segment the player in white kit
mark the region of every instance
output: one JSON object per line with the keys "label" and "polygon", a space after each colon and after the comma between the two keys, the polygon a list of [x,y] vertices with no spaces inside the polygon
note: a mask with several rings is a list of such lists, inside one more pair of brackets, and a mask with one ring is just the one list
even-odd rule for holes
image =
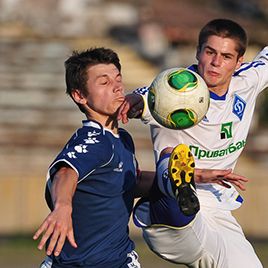
{"label": "player in white kit", "polygon": [[[173,130],[162,127],[153,119],[146,104],[148,88],[142,88],[129,95],[121,109],[121,119],[123,123],[127,122],[127,116],[132,117],[142,111],[142,120],[150,126],[158,172],[158,180],[166,190],[165,197],[162,193],[151,195],[149,199],[140,201],[134,210],[134,220],[136,224],[142,227],[145,240],[151,249],[158,255],[173,262],[185,264],[189,267],[252,268],[258,268],[262,266],[251,245],[246,239],[240,226],[230,212],[240,206],[243,200],[233,185],[243,190],[243,179],[235,181],[235,176],[232,172],[245,145],[256,101],[258,94],[268,86],[268,46],[261,51],[252,62],[242,63],[247,43],[247,35],[241,26],[234,22],[226,19],[217,19],[208,23],[200,32],[196,56],[198,63],[188,68],[200,74],[208,85],[210,92],[210,107],[204,119],[197,125],[191,128],[183,130]],[[184,180],[184,185],[188,184],[189,200],[188,204],[193,203],[189,213],[183,211],[185,204],[180,204],[180,193],[178,195],[179,207],[169,190],[170,182],[166,177],[169,164],[169,177],[174,180]],[[195,200],[194,182],[188,178],[188,183],[183,175],[172,175],[172,165],[179,169],[180,165],[176,163],[176,155],[190,167],[186,174],[191,177],[194,170],[192,163],[195,159],[195,179],[197,197]],[[169,160],[170,151],[179,144],[187,144],[175,148]],[[214,170],[216,176],[206,177],[208,170],[213,174]],[[217,173],[219,169],[223,170],[222,177]],[[192,153],[186,150],[188,145]]]}

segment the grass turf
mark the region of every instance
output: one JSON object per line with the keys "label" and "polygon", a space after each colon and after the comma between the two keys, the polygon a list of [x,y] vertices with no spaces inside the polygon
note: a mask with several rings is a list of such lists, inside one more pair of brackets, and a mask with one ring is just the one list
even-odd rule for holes
{"label": "grass turf", "polygon": [[[27,236],[0,237],[0,267],[11,268],[27,268],[31,267],[38,268],[45,255],[45,251],[38,251],[37,246],[38,242],[31,239],[31,237],[26,235]],[[140,237],[133,237],[136,244],[136,250],[140,257],[140,262],[143,268],[152,268],[150,267],[159,268],[170,268],[175,267],[180,268],[187,267],[183,265],[176,265],[163,260],[151,252],[143,241]],[[257,254],[262,262],[264,267],[268,267],[268,240],[256,240],[250,239],[250,240],[254,247]]]}

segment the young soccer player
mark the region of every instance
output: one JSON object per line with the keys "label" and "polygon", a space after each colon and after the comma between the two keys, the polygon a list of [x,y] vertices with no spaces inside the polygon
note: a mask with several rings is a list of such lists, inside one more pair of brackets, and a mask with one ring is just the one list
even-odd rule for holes
{"label": "young soccer player", "polygon": [[[258,53],[253,62],[243,63],[243,57],[247,44],[247,36],[245,30],[236,22],[226,19],[216,19],[207,23],[200,32],[196,55],[197,63],[188,68],[200,74],[207,84],[210,91],[210,107],[203,121],[194,127],[184,130],[173,130],[165,128],[156,123],[150,114],[146,104],[148,88],[142,88],[127,97],[119,113],[119,118],[125,123],[133,116],[142,116],[143,121],[150,125],[154,148],[159,182],[166,184],[168,190],[170,181],[174,190],[173,198],[166,190],[165,195],[155,192],[146,202],[139,202],[135,212],[135,222],[142,227],[145,240],[151,249],[163,258],[178,263],[182,263],[190,267],[211,267],[230,268],[237,267],[258,268],[262,266],[252,247],[245,237],[240,226],[232,215],[231,211],[240,207],[243,200],[234,185],[243,190],[245,179],[232,173],[238,159],[245,145],[257,97],[260,92],[268,87],[268,46]],[[188,167],[183,173],[179,172],[182,165],[176,162],[179,157],[183,157],[184,165]],[[211,175],[215,170],[215,176],[207,176],[208,169]],[[216,169],[222,169],[222,176],[218,174]],[[176,146],[182,143],[188,145],[190,149],[184,145]],[[192,164],[195,157],[195,170]],[[171,153],[170,158],[165,156]]]}
{"label": "young soccer player", "polygon": [[128,222],[132,209],[135,195],[148,191],[153,178],[154,172],[138,172],[138,168],[134,153],[134,146],[131,136],[124,130],[118,127],[117,115],[118,109],[124,101],[124,86],[122,82],[120,61],[116,53],[110,49],[100,48],[95,48],[80,52],[74,52],[72,56],[65,61],[67,92],[86,117],[81,126],[73,135],[50,166],[48,171],[46,189],[46,200],[51,212],[41,225],[34,235],[34,239],[43,236],[37,248],[42,249],[46,243],[46,252],[48,256],[41,266],[43,268],[58,268],[91,267],[98,268],[140,267],[137,254],[134,250],[134,244],[129,237]]}

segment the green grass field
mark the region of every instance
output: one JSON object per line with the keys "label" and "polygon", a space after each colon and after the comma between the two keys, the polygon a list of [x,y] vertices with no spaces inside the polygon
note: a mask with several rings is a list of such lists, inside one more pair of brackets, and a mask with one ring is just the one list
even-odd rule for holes
{"label": "green grass field", "polygon": [[[36,249],[37,242],[33,241],[28,235],[24,237],[0,238],[0,267],[7,268],[38,268],[40,263],[44,257],[44,252]],[[186,267],[183,265],[176,265],[162,260],[151,252],[150,251],[140,237],[134,239],[136,246],[136,250],[140,257],[140,261],[143,268],[159,268]],[[252,243],[258,255],[262,262],[264,267],[268,267],[268,241],[253,241]]]}

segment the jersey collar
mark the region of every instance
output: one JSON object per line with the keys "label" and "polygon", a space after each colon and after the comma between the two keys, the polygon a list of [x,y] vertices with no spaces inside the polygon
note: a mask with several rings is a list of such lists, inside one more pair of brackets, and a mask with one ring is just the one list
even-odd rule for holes
{"label": "jersey collar", "polygon": [[84,120],[82,121],[83,125],[83,126],[92,127],[99,129],[100,129],[104,128],[97,122],[92,120]]}

